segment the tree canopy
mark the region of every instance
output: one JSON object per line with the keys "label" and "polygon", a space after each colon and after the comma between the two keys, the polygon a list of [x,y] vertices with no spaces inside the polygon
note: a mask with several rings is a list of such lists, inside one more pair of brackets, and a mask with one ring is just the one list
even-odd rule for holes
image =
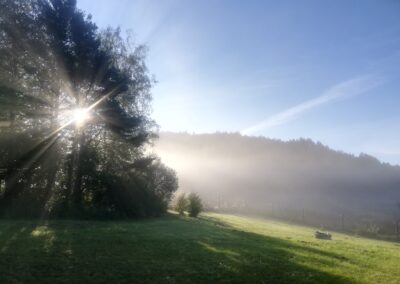
{"label": "tree canopy", "polygon": [[119,29],[109,28],[100,32],[90,16],[77,9],[75,0],[20,0],[14,1],[0,0],[0,165],[5,183],[0,192],[0,213],[4,216],[64,216],[68,217],[95,216],[152,216],[164,212],[173,193],[177,188],[176,176],[173,170],[162,164],[158,157],[146,154],[146,147],[156,136],[156,123],[150,118],[151,88],[154,82],[150,77],[145,62],[146,46],[132,44],[122,36]]}

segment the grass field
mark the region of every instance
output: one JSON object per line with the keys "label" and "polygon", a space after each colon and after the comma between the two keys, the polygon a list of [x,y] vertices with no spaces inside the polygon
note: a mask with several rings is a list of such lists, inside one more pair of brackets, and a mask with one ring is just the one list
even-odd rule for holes
{"label": "grass field", "polygon": [[313,236],[313,229],[264,220],[227,215],[207,213],[199,219],[183,218],[173,215],[157,219],[119,222],[67,221],[0,221],[0,283],[7,283],[216,283],[390,283],[400,283],[400,245],[398,244],[334,234],[332,241],[316,240]]}

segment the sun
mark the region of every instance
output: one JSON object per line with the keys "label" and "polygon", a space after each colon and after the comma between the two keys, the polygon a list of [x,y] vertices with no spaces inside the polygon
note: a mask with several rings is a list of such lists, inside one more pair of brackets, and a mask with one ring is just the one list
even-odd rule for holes
{"label": "sun", "polygon": [[73,111],[73,119],[78,127],[80,127],[84,125],[89,118],[89,109],[85,108],[78,108]]}

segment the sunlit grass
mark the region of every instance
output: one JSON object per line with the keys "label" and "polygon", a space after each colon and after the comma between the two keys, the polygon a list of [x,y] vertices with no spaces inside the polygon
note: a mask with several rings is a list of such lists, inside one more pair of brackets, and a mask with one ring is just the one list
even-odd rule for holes
{"label": "sunlit grass", "polygon": [[45,223],[37,221],[0,221],[0,283],[197,283],[399,283],[400,279],[400,244],[353,237],[334,233],[332,241],[317,240],[312,236],[315,229],[259,219],[211,213],[205,213],[198,219],[170,215],[164,218],[134,221],[103,222],[93,221],[52,221]]}

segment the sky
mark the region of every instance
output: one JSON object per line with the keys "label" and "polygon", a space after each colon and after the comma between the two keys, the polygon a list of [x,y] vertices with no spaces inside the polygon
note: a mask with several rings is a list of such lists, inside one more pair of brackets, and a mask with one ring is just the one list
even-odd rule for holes
{"label": "sky", "polygon": [[270,1],[208,0],[78,0],[78,7],[93,16],[93,20],[100,28],[120,26],[121,30],[133,32],[135,43],[148,45],[147,66],[158,82],[153,89],[153,116],[162,131],[186,131],[190,133],[239,132],[245,135],[263,136],[285,140],[308,138],[318,141],[334,149],[356,154],[367,153],[391,164],[400,164],[400,0],[334,0]]}

